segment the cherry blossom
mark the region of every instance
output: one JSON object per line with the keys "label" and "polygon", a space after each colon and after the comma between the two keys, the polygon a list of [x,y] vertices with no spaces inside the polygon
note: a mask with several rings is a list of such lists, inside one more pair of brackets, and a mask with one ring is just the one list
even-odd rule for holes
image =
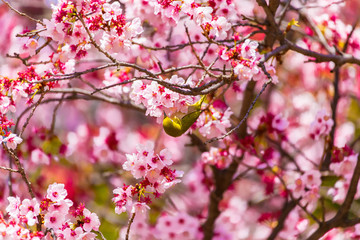
{"label": "cherry blossom", "polygon": [[[115,212],[119,214],[127,210],[130,212],[143,212],[150,207],[146,205],[151,202],[151,200],[147,193],[151,193],[157,197],[164,193],[167,189],[180,182],[179,177],[183,177],[181,171],[172,170],[168,167],[174,162],[171,159],[171,153],[166,149],[161,150],[159,154],[154,154],[154,143],[148,142],[144,145],[137,145],[136,149],[137,153],[130,154],[126,154],[127,161],[123,165],[123,169],[131,172],[134,178],[143,180],[135,185],[124,185],[123,187],[119,187],[113,190],[114,195],[113,202],[115,202]],[[132,199],[132,197],[138,195],[138,200],[137,202]]]}
{"label": "cherry blossom", "polygon": [[44,226],[48,228],[51,228],[56,229],[60,228],[65,221],[65,217],[61,212],[57,211],[53,211],[48,213],[44,216]]}
{"label": "cherry blossom", "polygon": [[83,211],[84,215],[83,221],[84,221],[83,229],[87,232],[90,232],[91,230],[98,231],[100,224],[99,218],[98,217],[95,213],[91,213],[88,209],[84,209]]}
{"label": "cherry blossom", "polygon": [[315,121],[311,124],[310,129],[310,133],[311,137],[317,140],[321,136],[328,135],[334,123],[332,119],[330,117],[325,111],[326,110],[322,109],[316,115]]}
{"label": "cherry blossom", "polygon": [[10,135],[2,139],[2,142],[6,143],[6,146],[11,149],[16,149],[18,144],[20,144],[23,140],[19,137],[16,135],[12,133]]}
{"label": "cherry blossom", "polygon": [[64,200],[67,195],[67,191],[64,188],[64,184],[61,184],[56,183],[49,185],[47,192],[47,198],[55,202],[57,201]]}

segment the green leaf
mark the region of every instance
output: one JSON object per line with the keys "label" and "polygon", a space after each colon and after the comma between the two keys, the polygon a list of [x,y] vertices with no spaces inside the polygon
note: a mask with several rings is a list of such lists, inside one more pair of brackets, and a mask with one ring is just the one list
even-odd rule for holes
{"label": "green leaf", "polygon": [[329,176],[322,176],[321,179],[322,181],[321,186],[326,187],[333,187],[335,184],[340,178],[337,176],[331,175],[327,175]]}
{"label": "green leaf", "polygon": [[360,135],[360,108],[359,103],[357,100],[353,99],[352,98],[347,112],[347,116],[350,121],[354,123],[355,127],[355,131],[354,136],[355,138]]}
{"label": "green leaf", "polygon": [[[323,206],[320,199],[318,202],[317,207],[313,213],[313,214],[317,219],[322,220],[323,212],[324,209],[326,213],[331,212],[331,211],[336,212],[340,207],[340,205],[336,203],[334,203],[331,199],[327,198],[323,198]],[[310,222],[310,225],[315,224],[315,221],[309,216],[308,218]]]}
{"label": "green leaf", "polygon": [[55,155],[59,154],[60,147],[62,146],[62,143],[57,136],[55,136],[51,138],[50,139],[43,142],[42,147],[43,151],[47,154],[51,154]]}

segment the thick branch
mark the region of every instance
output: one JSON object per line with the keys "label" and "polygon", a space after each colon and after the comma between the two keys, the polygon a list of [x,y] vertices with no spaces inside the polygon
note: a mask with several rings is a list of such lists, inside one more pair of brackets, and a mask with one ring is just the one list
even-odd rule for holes
{"label": "thick branch", "polygon": [[357,160],[357,161],[357,162],[350,184],[346,197],[343,203],[335,216],[331,219],[323,224],[320,224],[320,225],[316,231],[307,239],[310,240],[316,240],[323,236],[324,234],[333,228],[340,227],[341,227],[347,222],[355,223],[356,222],[346,218],[348,214],[353,201],[354,201],[354,197],[357,191],[357,188],[360,176],[360,154]]}
{"label": "thick branch", "polygon": [[309,57],[315,58],[315,62],[333,62],[339,67],[344,64],[349,63],[360,65],[360,59],[358,59],[351,55],[347,54],[342,55],[324,54],[305,49],[297,45],[286,39],[285,40],[286,44],[288,45],[290,49],[294,51],[302,54]]}
{"label": "thick branch", "polygon": [[269,3],[269,7],[267,4],[265,0],[256,0],[259,6],[260,6],[264,9],[266,16],[267,21],[268,23],[266,36],[264,40],[264,45],[269,48],[271,49],[277,39],[281,40],[283,37],[283,35],[278,26],[275,20],[275,14],[280,2],[279,0],[270,0]]}
{"label": "thick branch", "polygon": [[[212,167],[215,183],[215,189],[211,192],[210,197],[210,201],[208,209],[208,214],[207,219],[203,225],[204,235],[204,240],[211,240],[213,236],[215,224],[216,219],[221,213],[218,207],[224,193],[233,182],[233,178],[235,174],[239,164],[234,158],[233,161],[227,169],[221,170],[217,169],[216,167]],[[244,101],[242,105],[240,118],[243,118],[239,126],[232,129],[234,131],[240,127],[244,123],[245,128],[241,128],[238,134],[240,138],[244,138],[246,135],[246,120],[249,113],[254,103],[257,99],[251,101],[251,98],[244,97]],[[247,87],[248,92],[254,88],[255,82],[250,82]]]}
{"label": "thick branch", "polygon": [[269,237],[268,236],[268,240],[274,240],[280,231],[283,229],[285,221],[286,221],[287,217],[291,211],[295,208],[297,204],[296,201],[293,200],[289,202],[287,201],[285,202],[283,208],[279,217],[277,221],[278,222],[276,227],[274,228],[273,229]]}
{"label": "thick branch", "polygon": [[334,80],[333,84],[334,90],[334,96],[331,104],[332,114],[332,119],[334,123],[330,132],[330,140],[327,147],[326,154],[324,161],[322,165],[322,170],[328,170],[329,166],[331,162],[332,149],[334,144],[335,132],[337,124],[336,120],[337,112],[337,107],[340,97],[339,90],[340,70],[338,67],[335,67],[334,72]]}

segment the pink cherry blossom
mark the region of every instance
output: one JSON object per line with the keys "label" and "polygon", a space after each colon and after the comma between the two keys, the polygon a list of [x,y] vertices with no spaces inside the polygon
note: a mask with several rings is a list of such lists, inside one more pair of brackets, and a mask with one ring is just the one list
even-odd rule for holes
{"label": "pink cherry blossom", "polygon": [[358,154],[354,154],[349,156],[344,157],[344,158],[342,161],[333,163],[330,164],[330,168],[336,175],[345,177],[346,179],[350,179],[353,173],[358,158]]}
{"label": "pink cherry blossom", "polygon": [[212,21],[211,24],[214,27],[210,30],[210,34],[214,35],[218,38],[222,39],[226,37],[227,36],[227,32],[230,30],[231,26],[231,24],[227,21],[225,17],[219,17],[216,21]]}
{"label": "pink cherry blossom", "polygon": [[44,220],[44,226],[48,228],[50,228],[57,229],[61,227],[65,220],[65,215],[58,211],[52,211],[54,212],[50,212],[46,214],[45,213]]}
{"label": "pink cherry blossom", "polygon": [[201,25],[211,21],[212,17],[211,18],[211,14],[213,11],[214,10],[210,7],[199,7],[195,9],[194,13],[194,17],[197,24]]}
{"label": "pink cherry blossom", "polygon": [[83,228],[85,231],[90,232],[91,230],[98,231],[100,224],[99,218],[98,217],[95,213],[91,213],[88,209],[84,209],[83,214],[84,212],[84,217],[83,219],[84,223]]}
{"label": "pink cherry blossom", "polygon": [[73,230],[74,229],[66,228],[66,229],[62,231],[62,233],[65,239],[74,240],[78,239],[78,238],[82,233],[83,235],[83,231],[81,227],[77,227],[77,228]]}
{"label": "pink cherry blossom", "polygon": [[20,213],[20,209],[21,201],[19,197],[8,197],[9,204],[6,208],[7,213],[8,212],[10,216],[15,217]]}
{"label": "pink cherry blossom", "polygon": [[23,140],[19,137],[16,135],[11,133],[11,134],[3,139],[2,138],[2,142],[5,142],[7,147],[14,150],[15,149],[16,149],[18,144],[20,144]]}
{"label": "pink cherry blossom", "polygon": [[73,204],[73,202],[72,201],[68,199],[63,199],[65,200],[59,200],[52,204],[48,209],[50,211],[57,211],[63,214],[67,214],[68,213],[70,208]]}
{"label": "pink cherry blossom", "polygon": [[316,115],[315,121],[311,124],[310,129],[310,133],[311,137],[315,139],[315,140],[319,139],[320,136],[328,135],[334,123],[330,116],[331,115],[328,115],[324,109],[321,109]]}
{"label": "pink cherry blossom", "polygon": [[81,234],[80,235],[78,239],[85,240],[91,240],[95,239],[96,235],[95,233],[90,232],[86,232]]}
{"label": "pink cherry blossom", "polygon": [[49,156],[47,156],[44,152],[39,149],[36,149],[31,152],[31,158],[32,162],[36,163],[37,164],[43,164],[48,165],[50,164],[50,160]]}
{"label": "pink cherry blossom", "polygon": [[67,191],[64,188],[65,185],[64,184],[52,183],[54,184],[49,185],[47,192],[47,198],[48,198],[52,201],[56,202],[62,200],[64,200],[67,195]]}
{"label": "pink cherry blossom", "polygon": [[315,170],[308,170],[310,171],[306,171],[301,177],[301,178],[304,183],[306,187],[310,188],[314,186],[319,187],[321,184],[321,173],[319,171]]}
{"label": "pink cherry blossom", "polygon": [[118,15],[122,14],[122,10],[119,2],[114,2],[110,4],[109,3],[105,3],[103,6],[105,12],[102,16],[105,21],[109,21],[113,19],[115,20],[117,15]]}
{"label": "pink cherry blossom", "polygon": [[37,216],[39,215],[40,211],[40,205],[36,199],[34,197],[32,200],[28,199],[24,199],[20,207],[20,213],[21,215],[25,215],[27,219],[27,224],[31,226],[33,226],[37,221]]}
{"label": "pink cherry blossom", "polygon": [[289,125],[289,122],[284,118],[283,118],[281,113],[279,114],[277,114],[274,118],[272,122],[272,126],[275,130],[276,129],[280,131],[284,131]]}

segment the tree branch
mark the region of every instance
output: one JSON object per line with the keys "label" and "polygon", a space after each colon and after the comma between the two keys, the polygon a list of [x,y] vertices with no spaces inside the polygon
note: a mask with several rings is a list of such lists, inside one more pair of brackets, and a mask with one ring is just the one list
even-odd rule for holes
{"label": "tree branch", "polygon": [[348,213],[353,201],[354,201],[354,197],[357,191],[357,187],[359,182],[360,174],[360,156],[359,154],[357,161],[356,167],[355,167],[353,175],[350,182],[349,188],[348,190],[344,201],[340,208],[334,217],[319,226],[318,229],[309,236],[308,240],[316,240],[323,236],[324,234],[333,228],[339,227],[343,226],[343,224],[350,221],[352,224],[357,222],[358,221],[354,222],[351,220],[347,219],[347,217]]}

